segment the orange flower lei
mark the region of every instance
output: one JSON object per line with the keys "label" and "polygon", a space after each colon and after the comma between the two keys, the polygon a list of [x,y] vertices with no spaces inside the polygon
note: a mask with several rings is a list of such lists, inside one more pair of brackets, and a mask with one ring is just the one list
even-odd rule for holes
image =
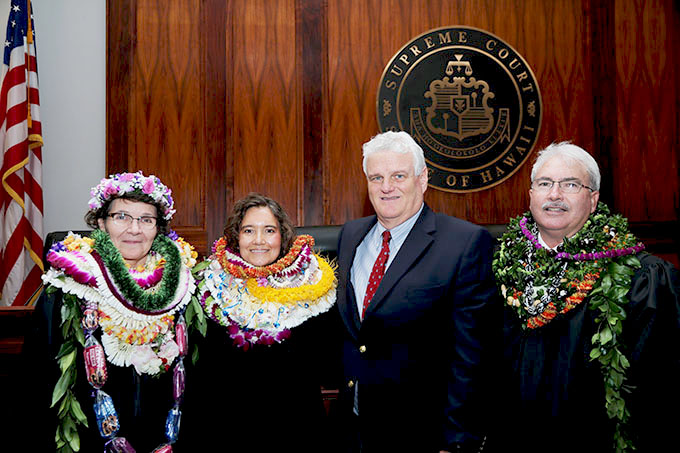
{"label": "orange flower lei", "polygon": [[588,294],[597,280],[600,276],[599,272],[587,273],[582,281],[574,280],[569,285],[578,289],[573,294],[565,298],[565,306],[559,312],[552,301],[546,307],[543,312],[527,320],[527,327],[532,329],[544,326],[554,318],[558,314],[565,314],[580,304]]}
{"label": "orange flower lei", "polygon": [[[223,237],[217,240],[213,246],[213,250],[216,258],[224,270],[235,277],[242,279],[265,277],[276,274],[291,266],[298,257],[305,244],[310,248],[314,246],[314,238],[309,235],[301,235],[297,236],[289,252],[283,257],[270,265],[258,267],[249,265],[245,262],[237,255],[229,250],[226,245],[226,239]],[[230,253],[233,256],[229,257]]]}
{"label": "orange flower lei", "polygon": [[550,251],[541,246],[537,238],[538,230],[530,212],[511,220],[508,231],[501,239],[500,249],[496,252],[493,264],[497,282],[507,304],[519,315],[523,328],[534,329],[544,326],[553,320],[581,305],[584,300],[590,297],[593,289],[599,285],[600,275],[606,275],[609,263],[622,257],[640,252],[644,247],[628,230],[627,222],[620,216],[612,216],[606,206],[600,203],[595,213],[591,215],[579,232],[571,238],[566,237],[559,251]]}

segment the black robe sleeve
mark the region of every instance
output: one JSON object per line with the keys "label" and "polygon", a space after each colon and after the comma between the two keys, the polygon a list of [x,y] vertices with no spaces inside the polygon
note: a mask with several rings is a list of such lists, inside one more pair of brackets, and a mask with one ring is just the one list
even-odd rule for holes
{"label": "black robe sleeve", "polygon": [[636,444],[639,451],[663,451],[670,445],[676,443],[680,406],[680,280],[678,270],[669,263],[646,253],[640,255],[642,266],[635,274],[629,295],[630,303],[628,319],[624,333],[631,365],[628,382],[635,387],[631,396],[630,408],[634,433],[638,437]]}

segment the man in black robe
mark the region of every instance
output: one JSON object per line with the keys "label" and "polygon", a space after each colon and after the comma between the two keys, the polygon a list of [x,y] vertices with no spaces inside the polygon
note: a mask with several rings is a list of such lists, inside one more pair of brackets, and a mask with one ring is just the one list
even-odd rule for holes
{"label": "man in black robe", "polygon": [[[600,173],[596,162],[586,151],[569,143],[552,144],[540,153],[531,173],[530,214],[512,222],[494,261],[494,271],[505,302],[505,371],[499,379],[503,394],[496,447],[501,446],[504,451],[627,451],[633,444],[640,452],[673,451],[678,449],[675,430],[680,424],[680,288],[678,272],[671,264],[640,250],[642,245],[617,246],[633,237],[623,235],[628,223],[619,216],[610,216],[607,207],[599,202]],[[621,295],[618,302],[607,302],[601,307],[602,293],[611,283]],[[616,362],[600,359],[615,344]],[[609,325],[604,310],[616,310],[616,324]],[[610,376],[624,376],[622,385],[604,378]],[[616,223],[621,231],[606,226]],[[593,269],[599,270],[589,276],[584,273]]]}

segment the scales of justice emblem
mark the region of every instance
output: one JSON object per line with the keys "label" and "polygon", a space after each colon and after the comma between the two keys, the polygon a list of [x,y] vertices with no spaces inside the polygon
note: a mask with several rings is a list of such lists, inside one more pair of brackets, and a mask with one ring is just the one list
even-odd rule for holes
{"label": "scales of justice emblem", "polygon": [[423,97],[432,99],[432,105],[426,108],[426,123],[429,130],[434,133],[449,136],[459,140],[472,136],[488,133],[494,125],[493,110],[489,105],[489,100],[494,98],[495,94],[491,91],[487,82],[473,77],[473,70],[469,61],[462,61],[463,54],[455,54],[455,60],[448,62],[446,69],[447,76],[440,80],[433,80]]}

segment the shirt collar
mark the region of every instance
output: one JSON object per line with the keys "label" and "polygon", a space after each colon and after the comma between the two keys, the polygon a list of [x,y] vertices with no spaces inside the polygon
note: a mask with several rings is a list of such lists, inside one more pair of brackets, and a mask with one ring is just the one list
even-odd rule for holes
{"label": "shirt collar", "polygon": [[541,234],[539,230],[538,236],[538,240],[541,246],[548,250],[557,251],[557,248],[563,243],[561,242],[554,247],[549,247],[543,239]]}

